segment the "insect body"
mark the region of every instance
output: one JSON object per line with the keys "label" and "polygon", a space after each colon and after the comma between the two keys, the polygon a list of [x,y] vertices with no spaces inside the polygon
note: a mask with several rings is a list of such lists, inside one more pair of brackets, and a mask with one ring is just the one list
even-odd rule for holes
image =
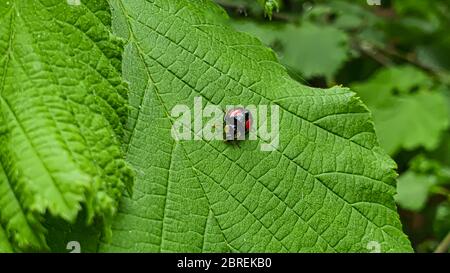
{"label": "insect body", "polygon": [[225,114],[224,119],[225,125],[224,130],[225,136],[225,140],[229,141],[236,140],[245,140],[245,135],[249,132],[252,125],[252,117],[250,111],[244,108],[240,107],[241,108],[235,108],[230,110]]}

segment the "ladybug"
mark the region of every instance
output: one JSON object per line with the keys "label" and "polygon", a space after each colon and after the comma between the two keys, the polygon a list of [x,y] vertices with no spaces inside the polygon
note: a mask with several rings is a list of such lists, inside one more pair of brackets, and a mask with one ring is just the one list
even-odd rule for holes
{"label": "ladybug", "polygon": [[252,119],[251,112],[244,108],[240,107],[231,109],[225,114],[224,119],[225,124],[224,129],[225,139],[226,141],[239,140],[245,140],[245,135],[249,132],[252,125]]}

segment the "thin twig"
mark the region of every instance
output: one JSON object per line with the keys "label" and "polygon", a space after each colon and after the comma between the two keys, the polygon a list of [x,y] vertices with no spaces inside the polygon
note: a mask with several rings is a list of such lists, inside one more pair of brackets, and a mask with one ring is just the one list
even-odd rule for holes
{"label": "thin twig", "polygon": [[450,231],[445,238],[443,240],[438,246],[434,252],[435,253],[447,253],[449,251],[450,245]]}
{"label": "thin twig", "polygon": [[360,41],[354,41],[352,44],[353,48],[365,55],[371,58],[375,61],[379,63],[384,66],[388,66],[392,65],[392,61],[389,58],[373,49],[371,45],[363,43]]}
{"label": "thin twig", "polygon": [[447,189],[443,187],[439,186],[435,186],[430,189],[432,193],[444,196],[449,198],[450,201],[450,190]]}
{"label": "thin twig", "polygon": [[411,56],[400,53],[400,52],[393,48],[387,47],[382,47],[374,45],[376,49],[388,55],[390,55],[398,58],[422,69],[432,73],[436,73],[436,70],[422,63],[415,58]]}
{"label": "thin twig", "polygon": [[419,68],[426,72],[430,77],[440,82],[448,84],[450,83],[450,74],[443,70],[437,70],[426,65],[422,63],[415,58],[401,53],[393,48],[384,47],[370,43],[366,41],[355,39],[353,47],[360,52],[369,57],[373,59],[379,63],[384,66],[389,66],[393,64],[392,57],[399,59]]}

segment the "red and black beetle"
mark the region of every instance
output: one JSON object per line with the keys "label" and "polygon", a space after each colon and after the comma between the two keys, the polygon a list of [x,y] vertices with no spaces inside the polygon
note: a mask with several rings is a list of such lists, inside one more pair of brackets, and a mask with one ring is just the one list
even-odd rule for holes
{"label": "red and black beetle", "polygon": [[244,108],[240,107],[239,108],[235,108],[228,110],[224,117],[225,127],[224,125],[225,141],[240,140],[245,140],[245,135],[249,132],[252,125],[252,119],[251,112]]}

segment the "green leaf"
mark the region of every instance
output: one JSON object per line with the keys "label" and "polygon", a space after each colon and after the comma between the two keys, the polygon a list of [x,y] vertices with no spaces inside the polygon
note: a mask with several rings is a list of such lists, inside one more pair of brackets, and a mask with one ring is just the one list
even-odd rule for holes
{"label": "green leaf", "polygon": [[402,208],[414,211],[420,211],[424,207],[429,195],[429,191],[432,186],[436,184],[436,177],[429,175],[416,173],[412,171],[408,171],[400,176],[398,180],[397,189],[396,201]]}
{"label": "green leaf", "polygon": [[429,150],[435,149],[439,143],[442,134],[448,127],[448,111],[443,96],[437,93],[421,92],[405,98],[397,98],[392,101],[391,107],[377,109],[373,109],[375,123],[377,129],[380,133],[379,135],[381,143],[388,153],[395,154],[398,150],[401,147],[407,150],[412,150],[421,146]]}
{"label": "green leaf", "polygon": [[[316,251],[333,252],[367,252],[368,243],[375,241],[380,243],[382,252],[411,251],[410,243],[402,231],[393,196],[395,191],[395,164],[378,146],[369,113],[364,105],[348,89],[337,87],[327,90],[316,89],[303,86],[291,79],[270,50],[253,37],[234,31],[222,23],[223,11],[209,1],[113,0],[113,30],[127,40],[124,56],[123,74],[130,84],[130,102],[133,109],[129,117],[127,159],[136,169],[137,178],[132,198],[124,197],[118,214],[113,224],[112,242],[100,245],[100,251],[175,252],[308,252]],[[259,145],[264,143],[259,135],[257,141],[242,141],[238,147],[221,141],[175,141],[170,134],[175,119],[170,116],[171,108],[182,103],[192,108],[194,97],[202,97],[204,104],[229,105],[278,105],[280,109],[280,146],[273,152],[261,152]]]}
{"label": "green leaf", "polygon": [[419,147],[424,147],[428,150],[433,150],[438,146],[442,134],[447,129],[449,124],[448,115],[448,107],[444,95],[440,92],[432,87],[432,81],[422,72],[414,68],[408,66],[383,69],[375,74],[369,81],[353,85],[353,87],[361,98],[368,106],[372,111],[381,146],[391,155],[396,154],[401,149],[412,150]]}
{"label": "green leaf", "polygon": [[367,6],[362,6],[352,1],[351,2],[339,1],[331,1],[328,3],[334,12],[336,12],[336,19],[334,25],[338,27],[343,29],[354,30],[359,30],[362,28],[371,28],[380,18],[378,17],[367,9]]}
{"label": "green leaf", "polygon": [[106,221],[112,217],[125,186],[131,184],[131,173],[124,160],[120,140],[123,135],[123,125],[127,119],[127,88],[122,82],[120,72],[123,41],[111,35],[110,28],[111,21],[109,4],[104,0],[84,1],[79,5],[68,5],[67,1],[53,0],[31,1],[21,0],[1,1],[0,8],[0,205],[0,223],[7,237],[16,250],[38,250],[47,249],[43,224],[45,214],[71,222],[75,221],[79,212],[86,207],[88,223],[96,216]]}
{"label": "green leaf", "polygon": [[278,11],[279,7],[279,3],[278,0],[258,0],[263,7],[264,7],[264,11],[265,15],[269,17],[271,20],[274,11]]}
{"label": "green leaf", "polygon": [[[262,40],[266,45],[271,46],[276,50],[282,63],[295,69],[305,77],[325,76],[330,81],[341,67],[350,57],[349,50],[348,37],[346,33],[332,26],[321,26],[306,22],[299,27],[291,24],[281,26],[270,24],[257,24],[250,21],[237,21],[232,24],[237,30],[246,32],[256,36]],[[281,47],[276,45],[281,43]]]}

